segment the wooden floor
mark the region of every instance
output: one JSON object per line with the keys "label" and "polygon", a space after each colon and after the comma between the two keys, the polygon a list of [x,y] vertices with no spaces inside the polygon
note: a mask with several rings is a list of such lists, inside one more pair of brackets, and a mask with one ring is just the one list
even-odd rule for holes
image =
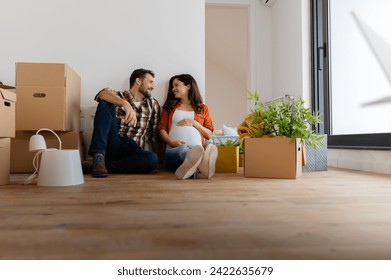
{"label": "wooden floor", "polygon": [[96,179],[86,176],[84,185],[68,187],[39,187],[35,185],[22,185],[25,174],[11,175],[11,185],[0,187],[0,259],[270,259],[391,259],[391,176],[335,169],[327,171],[306,173],[296,180],[262,179],[244,178],[242,174],[217,174],[210,180],[200,179],[176,180],[173,173],[161,172],[148,175],[113,175],[105,179]]}

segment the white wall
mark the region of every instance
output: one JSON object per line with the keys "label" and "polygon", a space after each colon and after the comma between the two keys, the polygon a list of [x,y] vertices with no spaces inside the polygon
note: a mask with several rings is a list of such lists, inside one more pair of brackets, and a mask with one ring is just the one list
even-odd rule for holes
{"label": "white wall", "polygon": [[386,174],[391,174],[391,151],[360,150],[355,150],[333,149],[328,149],[328,165],[334,167],[357,170]]}
{"label": "white wall", "polygon": [[5,84],[14,85],[15,77],[15,62],[53,62],[69,64],[82,77],[82,86],[81,107],[96,106],[93,97],[102,87],[109,86],[118,90],[129,89],[128,79],[131,72],[136,68],[142,67],[151,69],[156,73],[154,94],[161,104],[166,96],[168,78],[179,73],[190,73],[195,77],[203,94],[205,86],[204,16],[205,10],[205,2],[198,0],[96,0],[69,0],[65,1],[55,0],[16,0],[2,3],[2,14],[0,18],[0,32],[2,42],[0,56],[0,80]]}
{"label": "white wall", "polygon": [[273,99],[273,82],[272,78],[273,74],[272,70],[273,68],[273,60],[272,53],[273,55],[272,36],[273,32],[272,23],[272,14],[273,8],[261,4],[261,1],[256,0],[252,12],[254,18],[255,18],[250,27],[250,33],[257,35],[250,41],[253,47],[250,47],[250,75],[251,81],[249,89],[253,91],[257,90],[260,94],[261,101],[267,101]]}
{"label": "white wall", "polygon": [[309,9],[309,0],[277,0],[272,9],[272,82],[273,98],[277,98],[287,94],[303,98],[307,102],[307,106],[310,106],[309,100],[310,92],[310,56]]}

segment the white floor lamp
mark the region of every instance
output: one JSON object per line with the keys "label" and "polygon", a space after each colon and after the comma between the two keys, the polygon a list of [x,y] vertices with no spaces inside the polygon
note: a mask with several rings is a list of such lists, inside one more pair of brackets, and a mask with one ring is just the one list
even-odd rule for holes
{"label": "white floor lamp", "polygon": [[[29,144],[29,148],[30,152],[36,152],[33,162],[35,169],[35,171],[33,175],[26,179],[25,184],[28,183],[38,175],[37,185],[42,186],[69,186],[83,184],[84,182],[79,151],[75,149],[62,149],[62,143],[60,138],[53,130],[46,128],[42,128],[37,131],[35,135],[31,136]],[[59,149],[47,148],[45,140],[43,136],[39,134],[42,131],[48,131],[54,134],[58,140],[59,144]],[[41,159],[39,165],[38,160],[41,154]]]}

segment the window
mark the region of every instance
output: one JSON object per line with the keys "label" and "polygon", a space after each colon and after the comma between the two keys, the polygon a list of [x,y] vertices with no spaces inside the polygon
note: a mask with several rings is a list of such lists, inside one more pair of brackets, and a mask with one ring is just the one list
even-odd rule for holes
{"label": "window", "polygon": [[387,149],[391,149],[391,32],[389,28],[391,21],[389,15],[391,11],[391,2],[387,0],[363,0],[359,1],[351,0],[312,0],[313,45],[312,49],[313,75],[314,108],[322,113],[324,124],[316,128],[318,132],[329,134],[329,147],[334,148]]}

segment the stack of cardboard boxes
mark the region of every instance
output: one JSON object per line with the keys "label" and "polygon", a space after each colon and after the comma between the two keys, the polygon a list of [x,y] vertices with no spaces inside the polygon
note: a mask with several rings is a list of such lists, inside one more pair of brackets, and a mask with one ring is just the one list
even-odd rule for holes
{"label": "stack of cardboard boxes", "polygon": [[[62,142],[62,149],[77,149],[81,150],[82,145],[80,135],[80,103],[81,81],[80,77],[72,68],[65,64],[55,63],[16,63],[16,94],[18,98],[18,103],[16,107],[16,137],[11,140],[11,173],[28,172],[34,172],[33,163],[34,153],[29,152],[29,139],[38,130],[42,128],[48,128],[56,132],[59,136]],[[58,148],[58,140],[51,132],[41,132],[46,141],[48,148]]]}
{"label": "stack of cardboard boxes", "polygon": [[15,136],[15,114],[16,96],[14,87],[0,85],[0,150],[0,185],[5,185],[9,184],[10,164],[11,138]]}

